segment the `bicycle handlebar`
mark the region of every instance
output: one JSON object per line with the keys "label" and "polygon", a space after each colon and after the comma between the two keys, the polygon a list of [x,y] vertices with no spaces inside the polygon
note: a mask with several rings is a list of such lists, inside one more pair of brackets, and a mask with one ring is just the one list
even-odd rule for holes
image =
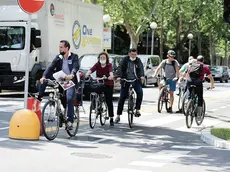
{"label": "bicycle handlebar", "polygon": [[129,83],[136,81],[138,79],[128,80],[124,78],[125,79],[120,79],[127,82],[131,82]]}

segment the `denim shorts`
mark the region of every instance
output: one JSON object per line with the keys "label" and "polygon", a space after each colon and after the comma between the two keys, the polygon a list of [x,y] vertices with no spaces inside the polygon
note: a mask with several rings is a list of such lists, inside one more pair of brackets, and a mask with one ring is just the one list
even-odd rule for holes
{"label": "denim shorts", "polygon": [[170,88],[170,91],[175,91],[176,89],[176,81],[174,81],[171,79],[167,79],[166,82],[167,86],[168,84]]}

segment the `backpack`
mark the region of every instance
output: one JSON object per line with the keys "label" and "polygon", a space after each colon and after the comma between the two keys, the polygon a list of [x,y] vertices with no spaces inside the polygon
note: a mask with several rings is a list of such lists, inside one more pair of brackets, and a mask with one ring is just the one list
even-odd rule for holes
{"label": "backpack", "polygon": [[[172,64],[173,68],[174,66],[175,74],[176,72],[175,61],[173,59]],[[164,63],[163,68],[165,72],[166,62],[167,60],[164,60]],[[169,65],[171,64],[166,64]]]}
{"label": "backpack", "polygon": [[197,63],[192,63],[189,68],[189,75],[191,78],[195,78],[196,79],[200,78],[203,70],[203,64]]}

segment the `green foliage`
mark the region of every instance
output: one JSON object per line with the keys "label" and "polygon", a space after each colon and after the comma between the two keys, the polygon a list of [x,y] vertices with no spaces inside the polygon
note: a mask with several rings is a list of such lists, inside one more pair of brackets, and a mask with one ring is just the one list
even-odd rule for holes
{"label": "green foliage", "polygon": [[211,130],[211,134],[219,138],[226,140],[230,140],[230,128],[212,128]]}
{"label": "green foliage", "polygon": [[[223,0],[85,0],[89,2],[96,2],[104,6],[104,14],[110,14],[112,20],[110,25],[124,25],[132,40],[138,43],[140,34],[148,28],[150,23],[154,20],[160,28],[163,15],[163,41],[166,46],[170,48],[179,48],[187,55],[187,50],[184,46],[188,41],[187,37],[188,33],[192,33],[194,37],[192,45],[192,52],[198,52],[198,35],[201,35],[201,49],[204,56],[209,58],[209,41],[208,36],[211,35],[213,41],[216,46],[216,53],[224,57],[225,53],[225,42],[230,40],[230,26],[223,23]],[[181,17],[181,31],[178,32],[178,22]],[[178,41],[177,42],[178,35],[177,33],[185,36]],[[156,29],[156,35],[160,35],[160,29]]]}

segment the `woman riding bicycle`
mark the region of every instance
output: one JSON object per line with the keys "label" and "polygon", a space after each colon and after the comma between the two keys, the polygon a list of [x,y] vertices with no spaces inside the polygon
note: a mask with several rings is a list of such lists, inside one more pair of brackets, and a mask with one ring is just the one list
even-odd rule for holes
{"label": "woman riding bicycle", "polygon": [[113,89],[114,85],[112,68],[112,64],[110,63],[109,62],[109,57],[107,53],[103,52],[101,53],[100,53],[98,57],[98,61],[86,74],[86,78],[88,78],[90,74],[96,71],[96,77],[101,78],[104,76],[108,77],[107,78],[104,82],[104,91],[107,107],[108,105],[108,109],[110,120],[110,125],[113,126],[114,126],[114,122],[113,117],[114,117],[113,104]]}

